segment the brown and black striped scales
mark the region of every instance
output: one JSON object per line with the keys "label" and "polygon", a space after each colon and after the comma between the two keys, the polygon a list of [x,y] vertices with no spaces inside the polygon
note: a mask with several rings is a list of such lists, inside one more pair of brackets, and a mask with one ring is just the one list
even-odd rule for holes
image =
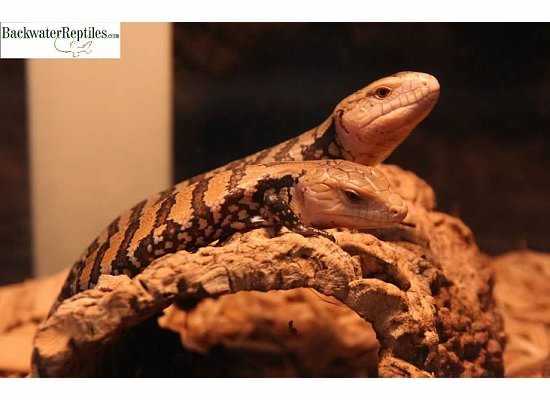
{"label": "brown and black striped scales", "polygon": [[95,286],[101,274],[135,276],[158,257],[181,250],[192,252],[219,239],[224,238],[237,231],[244,231],[263,226],[284,227],[306,236],[319,235],[332,239],[330,234],[312,226],[363,228],[385,226],[400,222],[406,216],[406,208],[399,196],[392,192],[388,182],[382,173],[374,168],[342,160],[320,160],[300,162],[285,162],[247,166],[223,171],[192,184],[180,184],[139,203],[114,220],[100,236],[94,240],[78,261],[73,266],[58,299],[51,312],[55,310],[61,301],[81,291]]}
{"label": "brown and black striped scales", "polygon": [[[248,165],[278,161],[292,161],[345,158],[367,165],[379,163],[392,152],[427,115],[437,100],[439,86],[435,78],[427,74],[412,72],[402,72],[374,82],[342,100],[327,119],[317,127],[287,141],[183,182],[170,189],[138,204],[112,222],[106,230],[91,244],[82,257],[72,268],[60,294],[50,313],[58,306],[59,302],[80,291],[94,286],[101,274],[120,274],[135,275],[154,258],[179,249],[193,250],[220,236],[228,235],[232,229],[231,223],[216,225],[216,212],[209,209],[209,202],[223,199],[224,220],[257,226],[257,221],[242,219],[258,206],[256,202],[232,204],[240,192],[233,193],[244,181]],[[288,187],[289,180],[297,178],[292,174],[286,178],[264,177],[265,181],[249,181],[247,185],[265,185],[276,191],[278,185],[283,189]],[[273,208],[282,203],[273,202]]]}

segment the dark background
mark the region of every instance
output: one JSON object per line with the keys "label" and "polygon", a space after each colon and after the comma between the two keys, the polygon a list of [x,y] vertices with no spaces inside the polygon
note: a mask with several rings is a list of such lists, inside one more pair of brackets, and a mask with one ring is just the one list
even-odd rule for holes
{"label": "dark background", "polygon": [[[396,151],[387,161],[411,170],[431,184],[436,191],[439,209],[459,216],[472,228],[483,251],[493,254],[524,247],[550,252],[550,180],[548,174],[550,167],[550,24],[363,23],[353,24],[174,24],[174,100],[175,122],[174,133],[175,179],[180,180],[296,135],[317,125],[328,115],[339,100],[375,79],[403,70],[430,72],[439,79],[442,88],[439,102],[432,113]],[[18,281],[31,275],[31,253],[24,61],[0,60],[0,250],[2,254],[0,284]]]}
{"label": "dark background", "polygon": [[527,247],[550,252],[550,138],[550,24],[497,24],[419,23],[286,24],[175,24],[175,178],[180,180],[286,139],[313,127],[325,119],[340,99],[378,78],[403,70],[413,70],[431,73],[437,77],[442,87],[440,99],[431,115],[387,161],[411,170],[431,184],[437,194],[439,209],[459,216],[472,228],[483,251],[492,254]]}

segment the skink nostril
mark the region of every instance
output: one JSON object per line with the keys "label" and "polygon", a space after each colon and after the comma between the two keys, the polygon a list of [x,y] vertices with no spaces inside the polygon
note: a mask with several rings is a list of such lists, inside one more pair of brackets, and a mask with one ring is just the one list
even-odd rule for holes
{"label": "skink nostril", "polygon": [[408,210],[404,207],[395,207],[390,209],[390,215],[395,218],[401,217],[406,215],[407,211]]}

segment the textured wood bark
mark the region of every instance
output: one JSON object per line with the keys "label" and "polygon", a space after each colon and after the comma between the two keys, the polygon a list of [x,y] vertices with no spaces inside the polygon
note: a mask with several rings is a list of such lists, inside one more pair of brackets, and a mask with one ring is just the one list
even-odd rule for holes
{"label": "textured wood bark", "polygon": [[30,371],[30,362],[32,350],[32,341],[37,326],[44,318],[48,311],[50,305],[57,294],[65,278],[67,270],[45,278],[27,281],[17,284],[0,287],[0,376],[26,376]]}
{"label": "textured wood bark", "polygon": [[[312,289],[292,289],[284,291],[258,292],[241,292],[203,301],[193,310],[186,312],[176,307],[169,307],[160,321],[162,326],[179,334],[184,347],[203,355],[196,359],[195,364],[200,364],[200,369],[219,376],[265,376],[269,377],[316,376],[356,377],[375,376],[377,371],[379,345],[371,325],[334,297],[325,296]],[[217,354],[212,355],[211,349],[218,349]]]}
{"label": "textured wood bark", "polygon": [[510,252],[494,258],[489,263],[489,267],[495,271],[496,282],[494,295],[499,309],[504,318],[508,340],[504,357],[506,368],[506,376],[513,377],[546,377],[550,375],[550,254],[526,250]]}
{"label": "textured wood bark", "polygon": [[[393,166],[384,166],[384,171],[408,203],[410,211],[404,228],[374,232],[378,235],[334,229],[337,244],[322,238],[307,238],[288,232],[273,238],[263,229],[236,236],[222,246],[205,247],[193,254],[181,252],[158,259],[133,280],[125,276],[104,276],[96,288],[81,293],[65,301],[53,316],[40,326],[34,340],[33,375],[38,376],[159,375],[258,376],[319,376],[336,375],[359,376],[503,376],[502,355],[504,337],[501,321],[492,301],[492,275],[484,264],[471,233],[459,219],[431,211],[435,204],[432,189],[412,174]],[[328,335],[315,346],[310,343],[319,339],[319,325],[311,324],[306,328],[304,315],[328,300],[298,293],[294,296],[280,296],[269,305],[255,291],[286,290],[304,287],[313,288],[324,295],[332,296],[345,306],[324,313],[334,321],[343,308],[371,323],[379,344],[378,361],[364,356],[364,365],[349,363],[339,370],[330,369],[338,363],[337,350],[313,368],[307,361],[315,353],[332,351],[326,343],[338,343],[337,349],[374,350],[372,336],[359,346],[346,344],[345,335]],[[174,302],[187,311],[170,311],[161,321],[162,326],[177,331],[182,341],[167,329],[159,329],[156,316]],[[240,317],[221,319],[226,327],[216,329],[212,316],[229,312]],[[291,318],[286,312],[291,301],[301,304],[301,318]],[[364,321],[349,318],[349,325],[370,332]],[[271,369],[263,368],[277,357],[291,359],[292,363],[273,363]],[[240,311],[244,304],[257,309],[256,314]],[[300,353],[297,349],[309,341],[311,351]],[[286,321],[285,334],[280,333],[281,321]],[[336,329],[344,326],[341,321],[330,324]],[[249,368],[252,363],[262,368]],[[169,357],[159,359],[161,353]]]}

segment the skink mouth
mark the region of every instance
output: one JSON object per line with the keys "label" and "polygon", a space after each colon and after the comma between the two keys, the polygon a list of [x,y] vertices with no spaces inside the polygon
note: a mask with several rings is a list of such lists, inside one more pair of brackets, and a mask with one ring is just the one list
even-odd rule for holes
{"label": "skink mouth", "polygon": [[335,113],[335,118],[338,126],[342,128],[345,134],[349,135],[350,133],[347,129],[342,118],[345,112],[343,111],[345,110],[337,110]]}
{"label": "skink mouth", "polygon": [[399,215],[394,218],[389,218],[370,216],[361,216],[356,213],[342,214],[344,213],[337,214],[332,213],[328,214],[325,214],[323,220],[328,221],[326,224],[319,224],[326,228],[337,227],[345,227],[358,229],[381,228],[392,226],[399,224],[404,218],[404,216]]}

